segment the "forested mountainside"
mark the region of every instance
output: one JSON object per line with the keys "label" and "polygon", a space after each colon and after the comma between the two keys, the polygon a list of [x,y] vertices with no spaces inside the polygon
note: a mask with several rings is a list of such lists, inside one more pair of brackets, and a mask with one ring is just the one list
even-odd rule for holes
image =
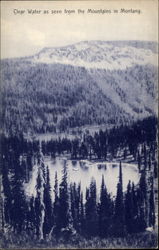
{"label": "forested mountainside", "polygon": [[3,109],[4,131],[8,133],[14,133],[18,131],[26,133],[31,132],[41,133],[65,131],[70,128],[78,127],[86,125],[99,125],[103,124],[114,125],[128,124],[135,120],[154,115],[157,89],[157,68],[154,64],[154,57],[156,52],[154,43],[145,43],[139,42],[133,43],[90,41],[60,48],[46,48],[34,56],[25,58],[11,59],[2,60],[2,84],[1,89],[3,97],[2,104]]}

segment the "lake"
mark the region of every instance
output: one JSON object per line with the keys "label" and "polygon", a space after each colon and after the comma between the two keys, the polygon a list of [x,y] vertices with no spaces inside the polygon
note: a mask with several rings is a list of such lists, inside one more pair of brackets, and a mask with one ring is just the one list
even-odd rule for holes
{"label": "lake", "polygon": [[[99,162],[93,162],[86,160],[81,161],[79,160],[68,160],[67,158],[57,157],[53,160],[49,157],[44,157],[45,166],[48,166],[50,174],[50,181],[52,189],[52,197],[54,196],[53,189],[54,188],[55,172],[57,172],[58,179],[58,183],[60,184],[62,175],[62,170],[65,160],[66,164],[68,173],[68,182],[81,183],[81,188],[85,196],[86,187],[89,187],[92,178],[96,179],[97,193],[99,196],[100,191],[102,176],[103,175],[108,192],[113,196],[117,195],[116,194],[116,189],[118,181],[119,173],[119,162],[105,162],[107,161]],[[138,184],[140,176],[137,165],[136,164],[122,163],[123,183],[123,191],[126,191],[129,180],[135,184]],[[38,167],[36,164],[33,169],[29,183],[25,183],[25,190],[28,196],[36,195],[36,180],[38,171]]]}

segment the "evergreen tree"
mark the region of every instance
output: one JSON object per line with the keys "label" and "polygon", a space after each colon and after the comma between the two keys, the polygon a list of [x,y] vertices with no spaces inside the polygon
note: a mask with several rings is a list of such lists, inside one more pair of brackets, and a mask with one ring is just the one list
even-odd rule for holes
{"label": "evergreen tree", "polygon": [[14,160],[14,173],[12,177],[12,183],[11,181],[12,188],[11,193],[12,191],[12,197],[11,214],[12,221],[11,223],[15,231],[19,233],[25,228],[25,224],[27,209],[27,205],[22,181],[20,168],[19,157]]}
{"label": "evergreen tree", "polygon": [[132,233],[136,231],[136,222],[135,218],[136,214],[135,211],[136,213],[134,206],[135,206],[134,187],[132,188],[130,180],[127,187],[127,191],[125,197],[125,220],[126,228],[128,233]]}
{"label": "evergreen tree", "polygon": [[145,204],[144,206],[145,202],[144,201],[142,191],[141,193],[140,187],[137,191],[137,201],[138,211],[137,224],[138,232],[141,232],[145,230],[146,226],[146,222],[145,209]]}
{"label": "evergreen tree", "polygon": [[99,131],[99,135],[100,147],[102,159],[103,157],[106,161],[107,153],[107,145],[106,144],[107,140],[106,136],[107,132],[106,130],[105,133],[101,130]]}
{"label": "evergreen tree", "polygon": [[58,184],[57,171],[55,173],[55,178],[54,191],[54,196],[55,196],[54,200],[56,201],[58,198]]}
{"label": "evergreen tree", "polygon": [[82,141],[82,143],[79,150],[79,154],[82,158],[83,159],[87,158],[88,156],[88,151],[86,146]]}
{"label": "evergreen tree", "polygon": [[144,142],[143,148],[144,162],[144,170],[147,170],[147,153],[146,144]]}
{"label": "evergreen tree", "polygon": [[99,160],[100,158],[101,160],[101,154],[102,152],[101,151],[100,138],[98,133],[96,132],[95,131],[94,140],[94,150]]}
{"label": "evergreen tree", "polygon": [[33,167],[32,160],[32,155],[33,157],[32,152],[27,152],[26,163],[27,166],[26,167],[28,171],[27,170],[27,174],[26,178],[28,181],[29,177],[29,172],[31,172]]}
{"label": "evergreen tree", "polygon": [[27,216],[27,221],[26,232],[31,235],[34,235],[35,233],[35,200],[33,196],[32,196],[30,200],[29,205]]}
{"label": "evergreen tree", "polygon": [[73,225],[76,231],[79,232],[80,228],[80,188],[81,190],[80,183],[78,187],[76,187],[76,183],[72,184],[74,185],[71,184],[70,186],[71,202],[71,209],[73,221]]}
{"label": "evergreen tree", "polygon": [[141,157],[139,152],[138,150],[137,157],[138,165],[139,173],[141,169]]}
{"label": "evergreen tree", "polygon": [[138,200],[137,191],[135,190],[135,186],[133,182],[132,185],[132,189],[131,193],[132,195],[133,211],[133,224],[134,226],[132,228],[133,232],[139,232],[139,223],[138,225],[139,220],[140,212],[139,214],[139,209]]}
{"label": "evergreen tree", "polygon": [[83,197],[83,193],[81,193],[80,197],[80,201],[79,216],[79,220],[80,226],[79,227],[79,231],[81,235],[85,235],[85,217],[84,210]]}
{"label": "evergreen tree", "polygon": [[79,148],[79,140],[78,139],[74,139],[72,142],[72,157],[73,159],[77,159],[78,152]]}
{"label": "evergreen tree", "polygon": [[4,211],[4,221],[3,223],[7,224],[11,223],[11,214],[12,198],[11,187],[10,182],[8,176],[8,168],[7,164],[8,165],[7,161],[3,159],[2,164],[3,164],[2,167],[2,181],[4,197],[4,204],[3,202],[4,209],[3,207]]}
{"label": "evergreen tree", "polygon": [[112,202],[110,196],[107,192],[107,190],[104,181],[104,176],[102,176],[102,180],[101,187],[100,195],[99,212],[99,235],[102,237],[107,237],[111,232],[112,221],[113,209]]}
{"label": "evergreen tree", "polygon": [[149,203],[149,226],[154,226],[155,224],[155,207],[154,194],[154,190],[153,183],[152,183],[150,192]]}
{"label": "evergreen tree", "polygon": [[53,224],[53,210],[51,196],[50,192],[51,192],[50,180],[49,171],[48,167],[47,166],[46,179],[46,183],[44,185],[44,195],[43,200],[44,198],[45,213],[43,225],[43,230],[44,238],[49,234],[52,228]]}
{"label": "evergreen tree", "polygon": [[125,213],[124,209],[123,194],[122,176],[122,166],[120,161],[119,170],[119,181],[117,185],[117,193],[115,202],[115,206],[114,223],[114,234],[117,236],[124,236],[125,230]]}
{"label": "evergreen tree", "polygon": [[92,157],[92,149],[95,149],[95,145],[94,140],[92,136],[88,134],[86,138],[86,142],[88,151],[89,158],[91,161]]}
{"label": "evergreen tree", "polygon": [[61,227],[59,216],[60,216],[60,204],[58,194],[58,183],[57,172],[55,172],[55,177],[54,192],[54,201],[53,208],[54,224],[54,228],[53,232],[56,236],[57,237],[58,237]]}
{"label": "evergreen tree", "polygon": [[145,173],[143,171],[140,178],[139,186],[137,190],[137,198],[138,214],[138,219],[137,223],[138,225],[138,231],[140,232],[145,230],[146,226],[146,220],[148,219],[148,215],[146,213],[147,208],[146,207],[147,191],[146,181],[145,177]]}
{"label": "evergreen tree", "polygon": [[92,179],[90,184],[90,188],[86,190],[86,200],[85,207],[86,225],[86,232],[88,236],[95,236],[97,235],[98,225],[97,209],[96,198],[96,183],[94,179]]}
{"label": "evergreen tree", "polygon": [[64,162],[63,170],[63,174],[62,179],[59,190],[59,212],[58,223],[60,227],[60,229],[64,229],[64,228],[68,227],[69,221],[69,197],[68,192],[67,175],[67,171],[66,162]]}
{"label": "evergreen tree", "polygon": [[36,190],[37,192],[35,200],[35,220],[36,234],[37,238],[43,237],[42,236],[42,231],[41,227],[42,215],[43,207],[41,201],[42,196],[41,198],[42,193],[41,195],[42,185],[42,181],[41,177],[40,170],[39,168],[37,179]]}

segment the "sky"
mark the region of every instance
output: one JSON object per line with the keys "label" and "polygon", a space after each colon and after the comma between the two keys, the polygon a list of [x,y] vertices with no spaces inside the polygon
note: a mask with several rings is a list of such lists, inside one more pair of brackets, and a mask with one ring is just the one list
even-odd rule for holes
{"label": "sky", "polygon": [[[114,0],[78,1],[73,1],[1,1],[1,58],[19,57],[33,55],[45,47],[52,47],[63,46],[79,42],[85,40],[136,40],[157,41],[158,37],[158,29],[157,25],[158,21],[158,0]],[[102,9],[111,10],[111,14],[93,14],[86,13],[88,9],[98,10]],[[119,13],[122,8],[126,10],[141,10],[141,14],[123,13]],[[37,10],[41,10],[40,14],[27,14],[28,9]],[[51,10],[62,10],[62,14],[51,14]],[[75,10],[76,13],[68,14],[64,13],[65,8],[67,10]],[[85,13],[78,14],[78,9],[83,9]],[[50,14],[44,14],[44,10],[48,10]],[[114,13],[114,9],[118,10],[118,13]]]}

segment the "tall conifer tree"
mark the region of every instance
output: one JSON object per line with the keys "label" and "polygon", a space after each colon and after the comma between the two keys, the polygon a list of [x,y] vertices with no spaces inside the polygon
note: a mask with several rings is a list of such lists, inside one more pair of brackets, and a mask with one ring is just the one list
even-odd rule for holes
{"label": "tall conifer tree", "polygon": [[110,196],[107,192],[107,191],[104,180],[104,176],[102,176],[102,180],[101,187],[100,195],[99,212],[99,235],[102,237],[107,237],[111,232],[112,221],[113,209],[112,202]]}
{"label": "tall conifer tree", "polygon": [[43,227],[44,238],[49,234],[53,226],[53,209],[52,205],[51,192],[50,194],[51,190],[50,181],[49,170],[47,166],[46,177],[46,183],[44,185],[44,196],[43,200],[44,198],[45,213]]}
{"label": "tall conifer tree", "polygon": [[96,196],[96,183],[94,179],[91,180],[89,191],[88,189],[86,192],[86,202],[85,206],[86,222],[86,231],[88,236],[93,236],[97,235],[98,223],[97,211]]}
{"label": "tall conifer tree", "polygon": [[114,223],[114,232],[116,236],[124,236],[125,230],[125,213],[124,209],[123,194],[123,189],[122,172],[122,165],[120,161],[119,170],[119,181],[117,185],[117,193],[115,202],[115,206]]}
{"label": "tall conifer tree", "polygon": [[59,225],[61,229],[67,227],[69,223],[69,198],[68,191],[67,174],[67,170],[66,163],[64,160],[63,173],[62,180],[60,185],[59,192]]}

